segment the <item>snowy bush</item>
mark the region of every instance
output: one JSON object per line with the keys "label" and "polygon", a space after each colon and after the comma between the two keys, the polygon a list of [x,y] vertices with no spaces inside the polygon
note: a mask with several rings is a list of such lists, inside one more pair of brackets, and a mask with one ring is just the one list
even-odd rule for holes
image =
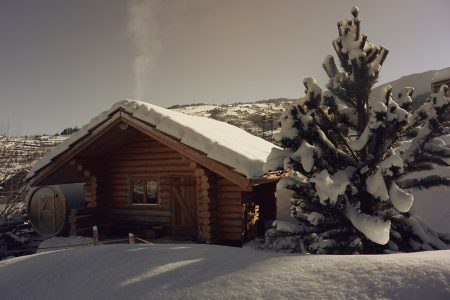
{"label": "snowy bush", "polygon": [[412,114],[411,109],[413,88],[406,87],[395,99],[388,86],[379,96],[369,94],[376,80],[389,51],[382,46],[376,46],[369,42],[366,35],[360,33],[359,8],[353,7],[351,20],[346,19],[338,23],[338,37],[332,42],[341,66],[339,70],[332,55],[326,57],[323,66],[329,78],[324,92],[312,77],[304,80],[305,96],[285,110],[280,119],[281,126],[280,141],[284,148],[287,156],[271,155],[267,164],[271,170],[276,164],[290,175],[278,185],[295,191],[291,200],[291,213],[300,227],[294,232],[284,232],[290,243],[280,243],[281,229],[270,230],[265,236],[284,248],[289,244],[295,249],[313,253],[377,253],[393,251],[412,251],[448,248],[447,244],[418,218],[408,213],[414,200],[411,190],[450,184],[449,177],[432,176],[416,179],[407,179],[407,175],[419,171],[432,169],[437,165],[450,166],[450,150],[439,137],[447,132],[441,124],[443,112],[447,111],[450,101],[445,86]]}

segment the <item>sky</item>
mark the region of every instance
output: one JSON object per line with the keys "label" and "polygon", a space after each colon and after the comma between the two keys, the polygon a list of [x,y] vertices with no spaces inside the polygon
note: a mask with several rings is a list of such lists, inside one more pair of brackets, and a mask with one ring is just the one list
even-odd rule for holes
{"label": "sky", "polygon": [[326,83],[326,76],[321,66],[326,55],[335,53],[330,42],[337,37],[337,21],[351,17],[350,8],[356,4],[360,9],[362,31],[373,44],[386,46],[390,52],[381,72],[379,82],[384,83],[406,75],[450,66],[450,16],[450,1],[446,0],[363,0],[359,1],[291,0],[225,0],[66,0],[0,0],[0,132],[17,135],[61,132],[64,128],[84,125],[92,118],[122,99],[140,99],[163,107],[198,102],[222,104],[283,97],[296,98],[303,96],[302,78],[313,76],[321,83]]}

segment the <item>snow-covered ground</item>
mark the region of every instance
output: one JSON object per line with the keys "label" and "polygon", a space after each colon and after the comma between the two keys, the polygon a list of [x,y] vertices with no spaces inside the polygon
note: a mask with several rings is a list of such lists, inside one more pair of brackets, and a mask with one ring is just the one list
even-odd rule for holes
{"label": "snow-covered ground", "polygon": [[257,250],[249,247],[239,248],[209,245],[189,244],[157,244],[153,245],[116,245],[88,247],[57,251],[10,259],[0,262],[0,287],[2,299],[274,299],[450,299],[450,251],[438,251],[404,254],[357,256],[339,256],[286,254]]}

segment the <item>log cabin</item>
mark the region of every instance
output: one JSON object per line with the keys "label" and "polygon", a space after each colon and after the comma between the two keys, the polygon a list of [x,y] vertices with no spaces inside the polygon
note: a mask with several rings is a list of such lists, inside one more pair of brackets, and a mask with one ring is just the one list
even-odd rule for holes
{"label": "log cabin", "polygon": [[[277,146],[226,123],[207,118],[188,115],[143,102],[131,100],[125,100],[117,103],[76,132],[35,164],[25,179],[33,188],[74,183],[84,183],[84,208],[64,210],[71,236],[90,230],[91,226],[104,224],[112,228],[127,227],[136,229],[147,228],[161,230],[163,234],[186,237],[210,243],[240,244],[253,238],[264,225],[264,221],[274,220],[276,215],[275,185],[279,177],[264,175],[263,165],[272,148]],[[47,231],[52,220],[51,213],[47,220],[43,217],[40,221]]]}
{"label": "log cabin", "polygon": [[[450,88],[450,67],[435,72],[432,78],[431,83],[431,94],[435,94],[439,92],[442,86],[445,85]],[[450,126],[450,111],[448,110],[447,110],[444,115],[444,126]],[[444,89],[444,93],[448,98],[448,90]]]}
{"label": "log cabin", "polygon": [[445,84],[449,87],[450,87],[450,68],[446,68],[441,70],[435,72],[435,73],[432,78],[431,83],[431,93],[433,94],[438,93],[441,86]]}

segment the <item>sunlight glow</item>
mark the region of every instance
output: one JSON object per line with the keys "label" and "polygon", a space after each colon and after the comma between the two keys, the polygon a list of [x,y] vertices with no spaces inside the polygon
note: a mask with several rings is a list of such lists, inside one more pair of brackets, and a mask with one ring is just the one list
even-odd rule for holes
{"label": "sunlight glow", "polygon": [[203,258],[198,259],[188,260],[178,262],[168,263],[164,265],[160,266],[138,275],[127,279],[119,284],[120,287],[125,287],[138,283],[142,281],[164,273],[169,272],[188,265],[199,262],[203,260]]}

